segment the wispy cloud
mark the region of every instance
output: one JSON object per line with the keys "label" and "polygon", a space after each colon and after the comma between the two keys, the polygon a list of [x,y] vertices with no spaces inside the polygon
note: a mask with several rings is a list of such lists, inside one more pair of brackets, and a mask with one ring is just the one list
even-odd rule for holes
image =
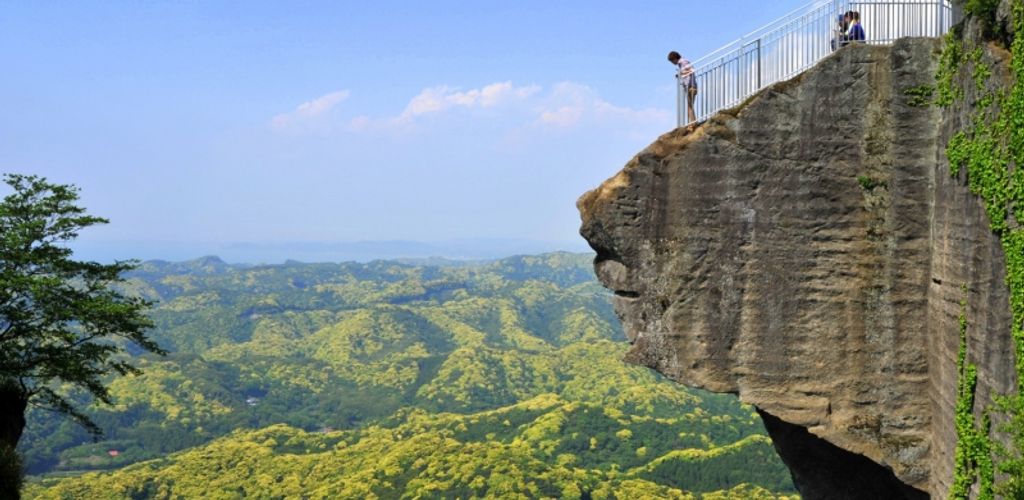
{"label": "wispy cloud", "polygon": [[[350,132],[386,132],[407,131],[429,117],[453,116],[452,120],[463,122],[485,119],[491,125],[503,126],[523,132],[532,129],[554,129],[565,130],[594,125],[615,126],[624,129],[668,126],[673,122],[669,109],[649,108],[634,108],[612,104],[601,97],[595,89],[576,82],[561,82],[546,88],[536,85],[516,86],[509,80],[466,90],[446,85],[425,88],[409,99],[399,114],[377,117],[362,115],[349,118],[331,117],[333,123]],[[322,126],[336,130],[329,121],[313,119],[326,114],[350,96],[345,90],[330,93],[300,105],[293,111],[275,116],[270,122],[275,129],[310,130]],[[336,120],[344,119],[344,126]],[[500,110],[496,114],[488,109]]]}
{"label": "wispy cloud", "polygon": [[572,82],[563,82],[553,86],[539,113],[538,120],[541,125],[562,128],[570,128],[590,123],[624,122],[624,124],[651,123],[659,123],[671,120],[671,114],[667,109],[650,108],[636,109],[623,106],[616,106],[601,98],[595,90],[585,85]]}
{"label": "wispy cloud", "polygon": [[335,106],[348,98],[351,93],[347,90],[341,90],[332,92],[301,104],[294,110],[290,112],[277,115],[271,119],[271,127],[278,129],[287,128],[295,124],[324,114],[332,110]]}
{"label": "wispy cloud", "polygon": [[400,121],[408,121],[420,115],[442,112],[454,108],[487,108],[513,101],[522,101],[539,92],[541,87],[534,85],[519,87],[514,86],[511,82],[500,82],[488,85],[481,88],[462,91],[445,86],[424,89],[421,93],[411,99],[403,112],[396,119]]}
{"label": "wispy cloud", "polygon": [[418,120],[430,115],[441,115],[458,111],[471,111],[504,106],[510,110],[514,110],[530,104],[532,97],[542,91],[541,87],[536,85],[516,86],[511,81],[493,83],[479,88],[466,90],[446,85],[425,88],[409,100],[402,112],[395,116],[377,118],[366,116],[358,116],[350,120],[348,126],[349,130],[358,132],[377,130],[405,130],[415,125]]}

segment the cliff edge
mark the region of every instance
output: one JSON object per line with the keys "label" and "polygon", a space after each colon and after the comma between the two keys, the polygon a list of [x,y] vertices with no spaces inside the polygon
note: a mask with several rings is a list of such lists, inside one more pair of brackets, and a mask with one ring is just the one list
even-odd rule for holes
{"label": "cliff edge", "polygon": [[[579,199],[583,235],[597,253],[595,267],[599,279],[615,293],[614,303],[632,345],[626,360],[652,368],[685,385],[733,394],[757,408],[804,498],[943,498],[953,484],[960,317],[970,317],[971,359],[978,367],[977,398],[1012,392],[1016,385],[1005,257],[999,238],[992,233],[983,203],[969,191],[963,178],[952,177],[945,150],[951,135],[968,120],[964,106],[943,108],[924,104],[914,90],[933,87],[943,42],[931,39],[904,39],[891,46],[851,45],[795,79],[772,86],[735,109],[720,113],[689,134],[681,129],[666,134],[632,159],[622,171]],[[984,54],[1000,72],[1007,68],[994,47]]]}

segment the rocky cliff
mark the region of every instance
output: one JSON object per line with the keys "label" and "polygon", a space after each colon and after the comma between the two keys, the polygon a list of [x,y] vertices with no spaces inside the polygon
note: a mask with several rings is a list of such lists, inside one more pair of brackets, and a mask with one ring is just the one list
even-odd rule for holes
{"label": "rocky cliff", "polygon": [[[967,123],[970,104],[943,108],[924,103],[913,90],[934,87],[942,42],[928,39],[905,39],[892,46],[856,46],[845,48],[794,80],[774,85],[735,109],[722,112],[692,132],[679,130],[666,134],[632,159],[621,172],[579,199],[583,235],[596,251],[596,273],[615,294],[615,305],[633,345],[627,360],[650,367],[683,384],[733,394],[759,409],[776,446],[805,498],[943,498],[950,490],[957,437],[954,421],[958,382],[959,317],[969,317],[970,360],[978,365],[977,399],[1012,391],[1016,384],[1004,255],[999,239],[990,229],[983,203],[968,190],[964,177],[952,178],[945,150],[951,135]],[[993,45],[983,55],[1005,74],[1005,56]]]}

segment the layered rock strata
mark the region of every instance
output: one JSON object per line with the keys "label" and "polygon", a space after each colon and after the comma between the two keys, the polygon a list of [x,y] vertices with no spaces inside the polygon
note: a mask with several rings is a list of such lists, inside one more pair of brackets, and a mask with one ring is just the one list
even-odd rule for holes
{"label": "layered rock strata", "polygon": [[777,448],[805,498],[944,498],[952,479],[960,305],[966,299],[972,349],[968,356],[979,365],[979,399],[1015,387],[1003,254],[998,239],[991,234],[981,202],[967,190],[963,179],[950,178],[945,143],[970,110],[921,105],[909,90],[933,85],[941,42],[928,39],[907,39],[890,46],[856,46],[843,49],[792,81],[774,85],[737,108],[720,113],[691,133],[680,129],[664,135],[630,161],[622,171],[579,200],[583,235],[597,253],[595,266],[599,279],[616,293],[615,304],[632,345],[627,360],[652,368],[683,384],[735,395],[760,410]]}

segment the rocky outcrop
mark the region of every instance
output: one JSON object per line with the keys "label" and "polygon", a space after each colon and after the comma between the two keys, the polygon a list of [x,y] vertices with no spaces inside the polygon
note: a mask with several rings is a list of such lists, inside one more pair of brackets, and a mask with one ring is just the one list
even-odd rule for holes
{"label": "rocky outcrop", "polygon": [[991,234],[983,207],[961,179],[951,178],[943,147],[968,110],[923,106],[906,91],[934,84],[940,41],[908,38],[890,46],[846,47],[794,80],[772,86],[738,108],[722,112],[689,134],[682,129],[666,134],[631,160],[621,172],[579,199],[583,235],[597,252],[595,267],[600,280],[616,293],[615,304],[633,346],[626,359],[652,368],[683,384],[735,395],[761,412],[778,449],[805,498],[891,498],[944,497],[952,479],[960,301],[967,299],[973,361],[979,364],[979,399],[1014,388],[1004,257],[998,239]]}

